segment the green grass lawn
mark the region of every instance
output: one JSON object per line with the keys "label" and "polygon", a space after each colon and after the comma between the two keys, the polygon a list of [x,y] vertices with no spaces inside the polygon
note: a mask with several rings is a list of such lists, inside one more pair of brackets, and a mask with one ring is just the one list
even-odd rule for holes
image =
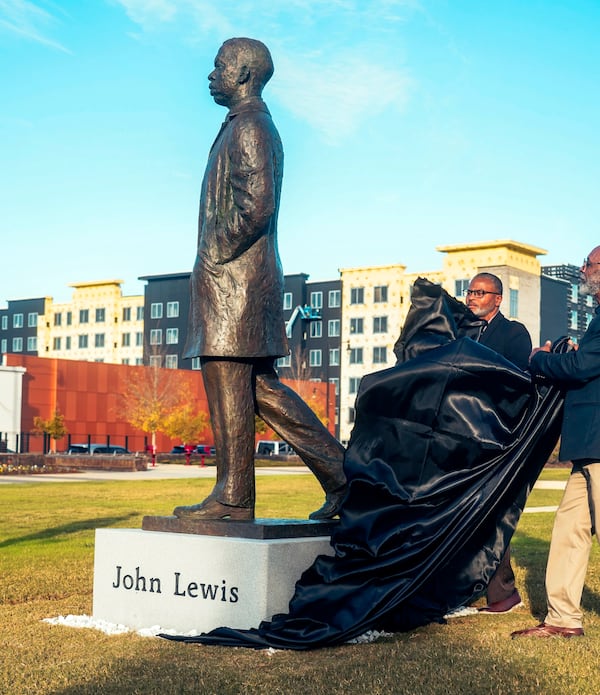
{"label": "green grass lawn", "polygon": [[[92,614],[94,529],[104,527],[140,527],[143,515],[170,514],[174,506],[200,501],[214,484],[211,480],[89,483],[35,483],[0,486],[1,507],[4,512],[0,529],[0,691],[1,695],[50,694],[81,695],[104,694],[285,694],[466,693],[540,694],[577,693],[596,695],[600,690],[600,550],[594,545],[583,600],[586,637],[580,640],[511,641],[510,631],[534,624],[545,613],[544,572],[553,513],[524,514],[512,544],[518,586],[527,607],[505,616],[472,616],[395,635],[371,644],[342,646],[310,652],[262,651],[181,644],[129,634],[111,637],[98,631],[49,625],[42,618],[71,614]],[[311,475],[258,477],[257,516],[299,518],[322,504],[321,490]],[[562,492],[534,490],[529,506],[557,505]],[[545,469],[543,479],[566,479],[565,469]]]}

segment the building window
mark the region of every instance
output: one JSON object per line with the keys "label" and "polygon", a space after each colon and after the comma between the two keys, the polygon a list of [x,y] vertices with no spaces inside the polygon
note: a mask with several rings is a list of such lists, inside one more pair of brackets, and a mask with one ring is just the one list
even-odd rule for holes
{"label": "building window", "polygon": [[18,313],[13,315],[13,328],[22,328],[23,326],[23,315],[22,313]]}
{"label": "building window", "polygon": [[162,357],[159,355],[154,355],[149,357],[149,366],[154,367],[161,367],[162,361]]}
{"label": "building window", "polygon": [[37,327],[38,323],[38,313],[36,312],[31,312],[29,313],[28,314],[28,327]]}
{"label": "building window", "polygon": [[374,286],[374,303],[388,302],[388,286]]}
{"label": "building window", "polygon": [[571,286],[571,301],[575,303],[578,301],[579,291],[579,287],[577,283],[572,283]]}
{"label": "building window", "polygon": [[125,347],[129,347],[131,343],[131,334],[129,333],[126,333],[122,334],[122,346]]}
{"label": "building window", "polygon": [[364,287],[359,287],[357,288],[351,288],[351,292],[350,303],[353,304],[364,304]]}
{"label": "building window", "polygon": [[1,319],[1,329],[3,330],[7,330],[8,328],[8,317],[7,315],[3,315]]}
{"label": "building window", "polygon": [[71,337],[69,336],[68,335],[65,339],[65,350],[70,350],[71,348]]}
{"label": "building window", "polygon": [[131,320],[131,307],[124,307],[122,313],[122,318],[123,322],[127,322]]}
{"label": "building window", "polygon": [[27,339],[27,351],[32,352],[37,351],[37,337],[35,336],[29,336]]}
{"label": "building window", "polygon": [[455,281],[455,297],[460,298],[464,297],[467,289],[468,289],[470,283],[470,279],[460,279]]}
{"label": "building window", "polygon": [[12,351],[15,352],[22,352],[23,350],[23,338],[21,337],[14,337],[12,341]]}
{"label": "building window", "polygon": [[87,309],[81,309],[79,312],[79,322],[82,323],[88,323],[89,321],[89,310]]}
{"label": "building window", "polygon": [[166,328],[166,344],[178,344],[178,328]]}
{"label": "building window", "polygon": [[279,368],[287,368],[291,367],[291,355],[288,354],[288,355],[278,358],[276,362],[276,367]]}
{"label": "building window", "polygon": [[363,334],[363,318],[350,318],[350,334]]}
{"label": "building window", "polygon": [[315,309],[321,309],[323,305],[323,291],[317,291],[315,292],[311,292],[310,297],[310,306]]}
{"label": "building window", "polygon": [[570,329],[573,330],[577,330],[578,324],[578,314],[577,310],[572,310],[570,313]]}
{"label": "building window", "polygon": [[150,315],[151,319],[161,319],[163,316],[163,303],[152,303],[151,308]]}
{"label": "building window", "polygon": [[509,289],[509,318],[518,318],[518,294],[519,294],[517,289]]}
{"label": "building window", "polygon": [[387,362],[387,347],[383,346],[384,347],[373,347],[373,364],[383,364]]}
{"label": "building window", "polygon": [[330,290],[328,294],[328,304],[329,308],[339,308],[341,305],[341,290]]}
{"label": "building window", "polygon": [[103,334],[95,334],[94,340],[95,344],[95,348],[104,348],[105,346],[105,334],[101,333]]}
{"label": "building window", "polygon": [[141,332],[136,332],[135,337],[136,335],[135,343],[137,347],[143,346],[143,333]]}
{"label": "building window", "polygon": [[136,358],[135,359],[135,365],[138,366],[143,365],[143,358],[139,357],[138,357]]}
{"label": "building window", "polygon": [[358,391],[361,379],[358,377],[350,377],[349,382],[349,393],[352,394],[356,394]]}
{"label": "building window", "polygon": [[96,323],[103,322],[105,322],[105,308],[96,308],[95,313],[95,319]]}
{"label": "building window", "polygon": [[121,364],[128,365],[130,364],[130,359],[128,358],[124,358],[121,360]]}
{"label": "building window", "polygon": [[322,338],[322,321],[312,321],[310,324],[310,338]]}
{"label": "building window", "polygon": [[0,343],[0,352],[2,353],[6,353],[8,349],[8,343],[7,339],[2,339]]}
{"label": "building window", "polygon": [[54,324],[54,326],[61,326],[62,322],[62,313],[58,312],[55,314],[54,315],[54,320],[53,318]]}
{"label": "building window", "polygon": [[335,377],[333,377],[329,379],[329,383],[333,386],[334,386],[334,392],[336,396],[339,395],[339,378]]}
{"label": "building window", "polygon": [[350,348],[350,364],[363,364],[363,348],[361,347],[359,348]]}
{"label": "building window", "polygon": [[53,340],[53,350],[59,351],[60,349],[61,351],[61,337],[54,337]]}
{"label": "building window", "polygon": [[179,301],[172,301],[167,303],[166,309],[168,318],[175,318],[179,317]]}
{"label": "building window", "polygon": [[150,345],[157,345],[162,344],[162,329],[154,329],[150,330]]}
{"label": "building window", "polygon": [[72,325],[72,312],[70,311],[69,310],[66,314],[66,323],[68,326]]}
{"label": "building window", "polygon": [[143,321],[144,319],[144,307],[139,305],[136,309],[136,320],[139,321]]}
{"label": "building window", "polygon": [[292,308],[293,297],[291,292],[285,292],[283,296],[283,309],[286,310],[291,310]]}
{"label": "building window", "polygon": [[191,366],[192,370],[201,370],[201,366],[200,357],[193,357],[191,361]]}
{"label": "building window", "polygon": [[78,336],[78,347],[82,349],[84,349],[88,348],[88,335],[86,334],[82,334]]}
{"label": "building window", "polygon": [[311,349],[309,352],[309,361],[310,367],[320,367],[322,364],[322,351],[319,349]]}
{"label": "building window", "polygon": [[329,366],[339,366],[340,362],[340,348],[331,348],[329,351]]}
{"label": "building window", "polygon": [[177,369],[178,365],[178,356],[175,354],[170,354],[165,356],[165,367],[169,369]]}
{"label": "building window", "polygon": [[328,321],[328,337],[340,337],[340,319],[333,319]]}
{"label": "building window", "polygon": [[387,333],[388,328],[387,327],[387,316],[373,317],[373,333]]}

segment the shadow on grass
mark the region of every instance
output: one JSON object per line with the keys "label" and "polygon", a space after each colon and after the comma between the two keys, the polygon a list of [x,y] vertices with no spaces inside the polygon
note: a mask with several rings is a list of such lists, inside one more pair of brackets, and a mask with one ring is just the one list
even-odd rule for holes
{"label": "shadow on grass", "polygon": [[47,540],[58,537],[77,533],[81,531],[93,530],[99,527],[108,527],[116,525],[118,523],[139,516],[135,513],[125,514],[127,515],[86,519],[63,525],[45,529],[34,533],[14,538],[10,538],[0,542],[0,548],[8,547],[32,541],[43,540]]}
{"label": "shadow on grass", "polygon": [[[522,596],[526,595],[529,600],[532,615],[541,621],[545,618],[547,606],[546,602],[545,581],[546,566],[550,542],[541,540],[535,536],[531,536],[519,531],[520,550],[518,557],[518,563],[526,571],[524,587],[519,587]],[[584,610],[600,616],[600,593],[584,586],[581,605]]]}

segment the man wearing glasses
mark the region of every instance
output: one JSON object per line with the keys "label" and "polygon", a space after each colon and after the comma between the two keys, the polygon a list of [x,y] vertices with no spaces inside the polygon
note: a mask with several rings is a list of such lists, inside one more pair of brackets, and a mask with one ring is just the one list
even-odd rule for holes
{"label": "man wearing glasses", "polygon": [[500,307],[503,297],[503,286],[501,280],[495,275],[483,272],[478,274],[472,279],[466,292],[466,305],[476,316],[487,321],[487,325],[480,338],[479,342],[494,350],[523,370],[527,369],[532,346],[531,339],[527,330],[524,325],[516,321],[507,320],[500,311]]}
{"label": "man wearing glasses", "polygon": [[[560,461],[571,461],[573,468],[555,518],[546,571],[547,615],[539,626],[513,632],[511,637],[563,637],[567,638],[583,636],[581,601],[593,535],[600,539],[600,305],[577,348],[565,353],[550,353],[551,344],[548,340],[544,346],[533,351],[530,367],[533,376],[541,375],[566,390],[559,456]],[[586,257],[581,268],[580,292],[594,297],[600,303],[600,245]]]}
{"label": "man wearing glasses", "polygon": [[[523,324],[505,318],[500,311],[503,295],[503,286],[501,280],[494,274],[483,272],[473,277],[465,294],[467,307],[478,317],[486,320],[487,324],[478,342],[497,352],[523,370],[527,369],[532,347],[530,335]],[[510,559],[510,548],[509,546],[488,585],[486,597],[487,605],[479,610],[483,613],[498,614],[509,612],[521,604],[521,599],[515,585],[515,578]]]}

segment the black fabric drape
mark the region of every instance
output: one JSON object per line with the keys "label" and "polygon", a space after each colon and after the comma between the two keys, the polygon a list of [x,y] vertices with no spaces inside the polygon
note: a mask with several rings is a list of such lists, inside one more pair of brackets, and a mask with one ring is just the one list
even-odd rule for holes
{"label": "black fabric drape", "polygon": [[529,492],[558,439],[562,399],[559,390],[534,384],[529,375],[476,341],[484,323],[438,286],[420,278],[413,287],[412,305],[396,347],[397,366],[363,377],[356,404],[356,420],[344,463],[350,487],[331,540],[336,556],[319,556],[298,581],[287,614],[278,615],[252,630],[220,628],[196,637],[164,637],[190,642],[262,648],[267,646],[302,650],[339,644],[370,630],[405,631],[430,622],[443,622],[443,614],[482,595],[510,541]]}

